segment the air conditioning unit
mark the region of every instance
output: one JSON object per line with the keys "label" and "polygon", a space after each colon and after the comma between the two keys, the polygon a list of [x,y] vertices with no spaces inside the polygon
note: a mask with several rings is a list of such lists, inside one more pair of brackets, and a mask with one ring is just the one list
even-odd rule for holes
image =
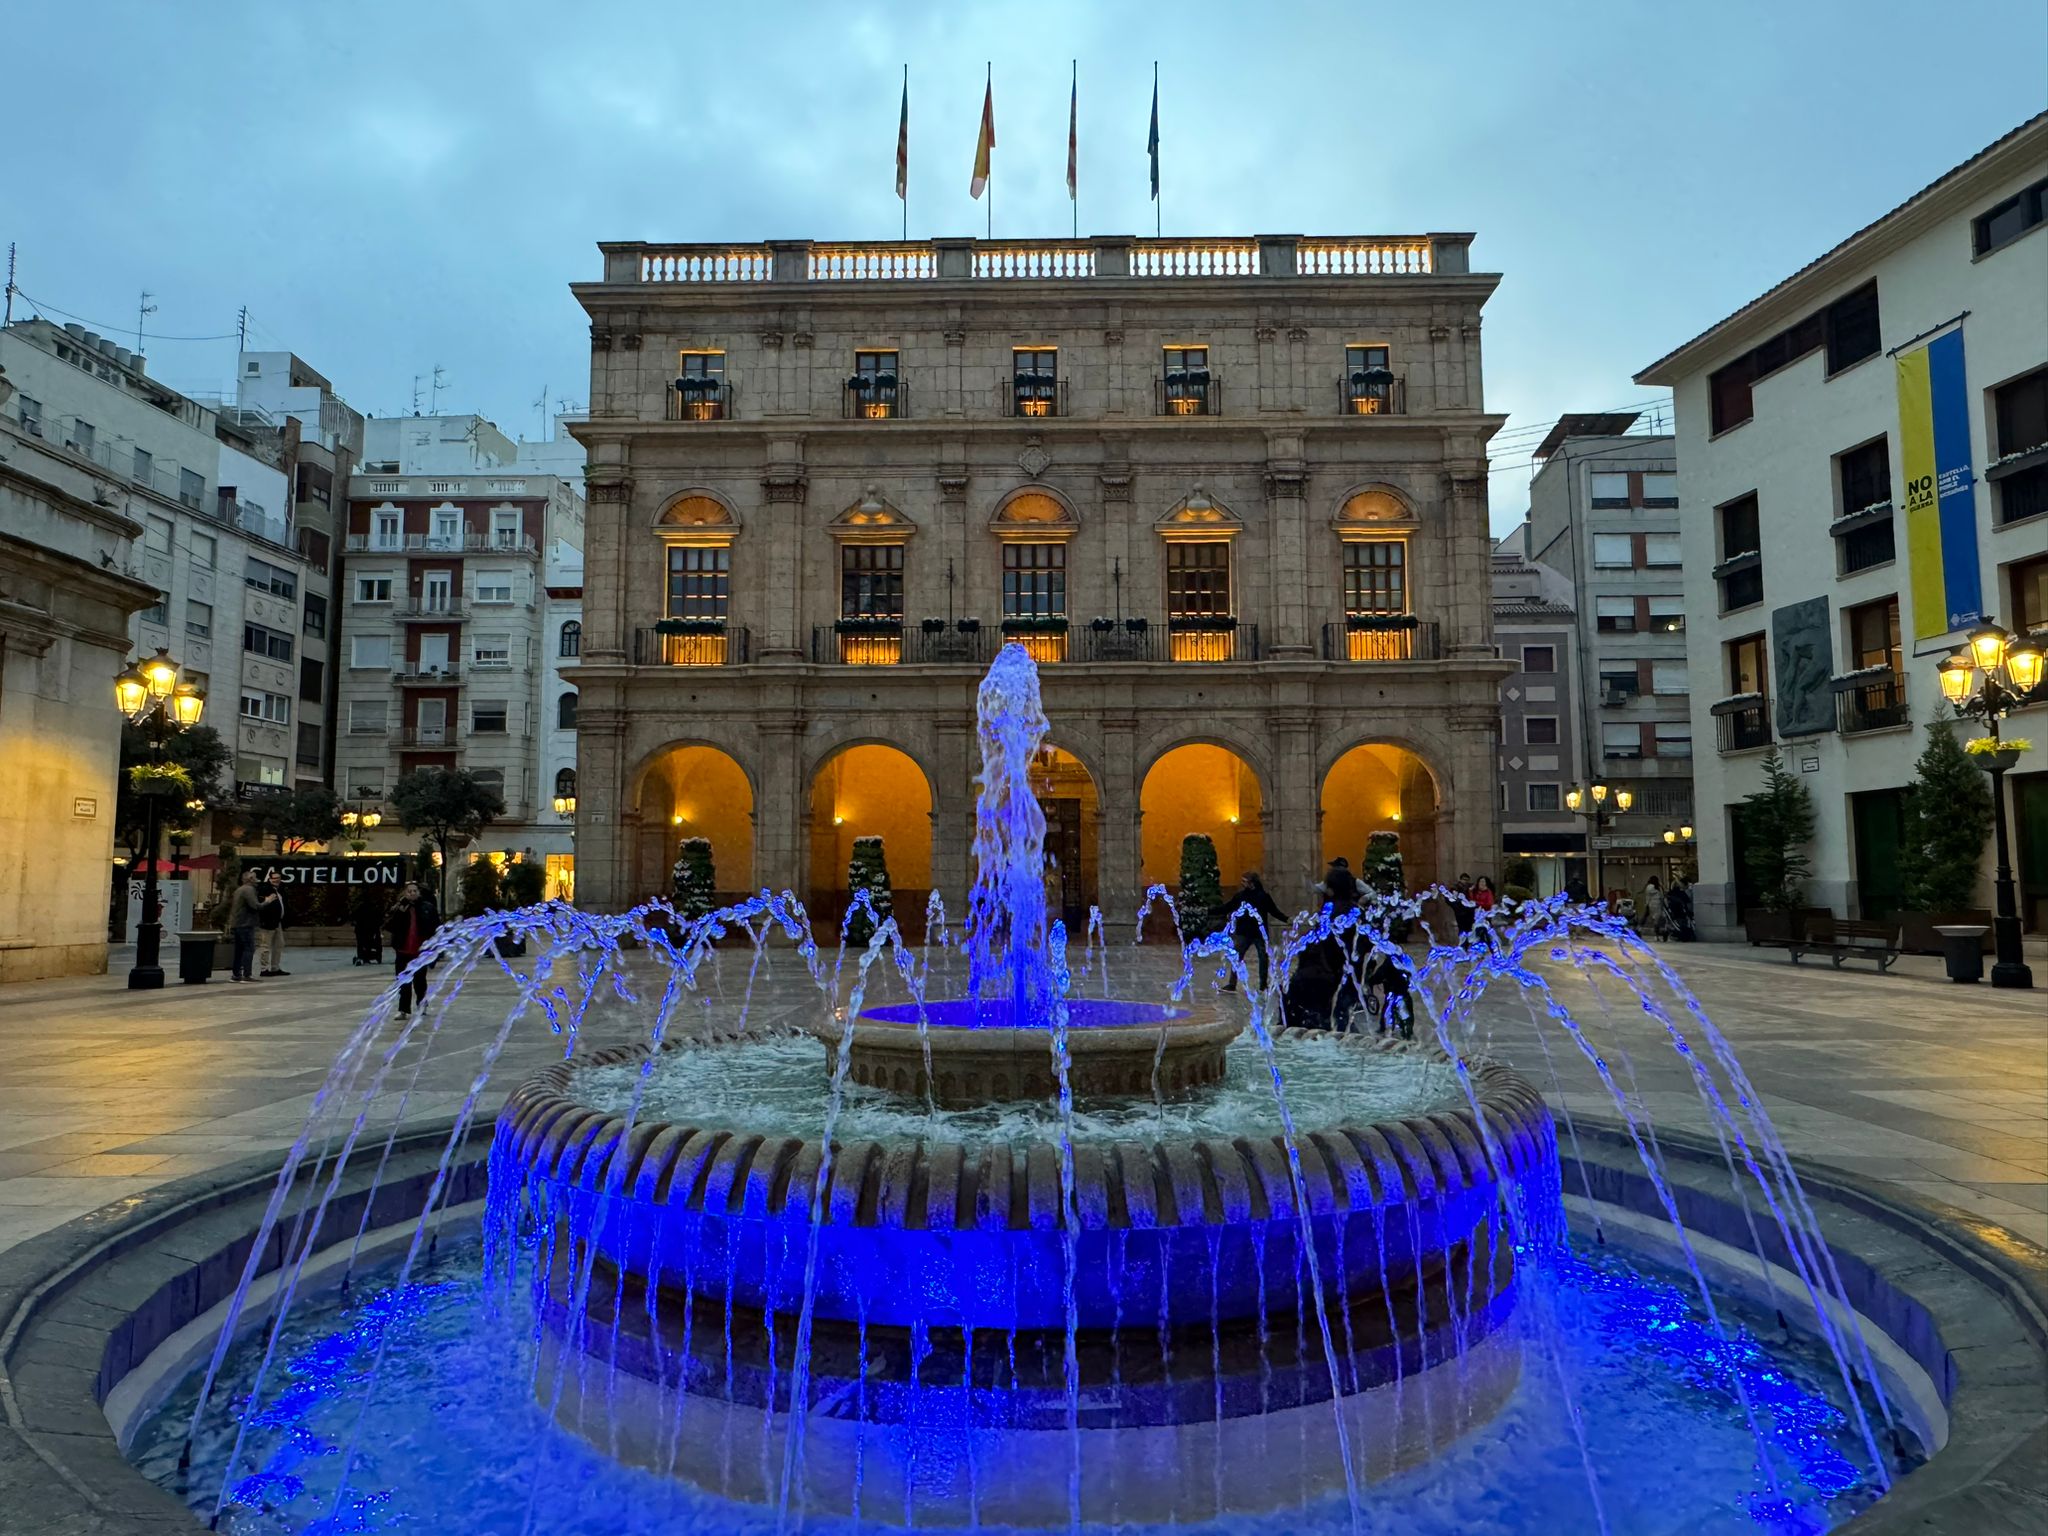
{"label": "air conditioning unit", "polygon": [[1634,695],[1623,689],[1607,689],[1603,696],[1603,702],[1606,707],[1613,708],[1624,707]]}
{"label": "air conditioning unit", "polygon": [[29,435],[38,438],[42,438],[44,434],[42,425],[40,420],[31,418],[23,423]]}

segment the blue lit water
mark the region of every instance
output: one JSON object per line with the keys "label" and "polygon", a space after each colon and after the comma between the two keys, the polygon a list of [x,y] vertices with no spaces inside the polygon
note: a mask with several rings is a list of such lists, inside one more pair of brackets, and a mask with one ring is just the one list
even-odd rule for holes
{"label": "blue lit water", "polygon": [[[1831,1364],[1811,1344],[1779,1342],[1768,1320],[1722,1308],[1731,1336],[1721,1343],[1678,1278],[1623,1261],[1613,1249],[1569,1249],[1539,1277],[1552,1299],[1562,1357],[1555,1365],[1514,1320],[1470,1368],[1485,1372],[1505,1360],[1506,1401],[1419,1466],[1362,1486],[1358,1528],[1312,1421],[1301,1442],[1303,1496],[1281,1508],[1180,1519],[1180,1532],[1330,1536],[1356,1528],[1415,1536],[1523,1536],[1596,1530],[1587,1474],[1555,1381],[1558,1366],[1575,1385],[1608,1528],[1620,1536],[1683,1532],[1715,1536],[1806,1536],[1837,1525],[1874,1499],[1855,1430],[1843,1413]],[[238,1536],[432,1531],[438,1536],[716,1536],[777,1530],[776,1507],[717,1498],[660,1472],[636,1470],[551,1422],[544,1405],[534,1326],[492,1311],[475,1246],[448,1245],[403,1288],[359,1281],[346,1304],[329,1294],[302,1299],[285,1325],[273,1385],[252,1430],[220,1529]],[[231,1405],[245,1396],[263,1345],[260,1336],[235,1345],[184,1472],[177,1465],[198,1390],[189,1380],[143,1426],[130,1453],[153,1479],[210,1514],[232,1443]],[[898,1525],[904,1511],[890,1502],[860,1512],[792,1511],[786,1529],[836,1533]],[[1757,1407],[1782,1494],[1766,1495],[1751,1434],[1728,1382],[1738,1373]],[[759,1454],[763,1420],[758,1408],[734,1414],[723,1450],[743,1471]],[[1224,1427],[1202,1421],[1179,1428],[1176,1460],[1203,1470]],[[900,1440],[871,1431],[869,1486],[895,1488]],[[335,1499],[341,1464],[360,1423],[366,1424],[344,1495]],[[990,1436],[982,1452],[1000,1458],[1010,1436]],[[373,1385],[371,1363],[386,1330],[389,1344]],[[1246,1490],[1216,1489],[1226,1507]]]}

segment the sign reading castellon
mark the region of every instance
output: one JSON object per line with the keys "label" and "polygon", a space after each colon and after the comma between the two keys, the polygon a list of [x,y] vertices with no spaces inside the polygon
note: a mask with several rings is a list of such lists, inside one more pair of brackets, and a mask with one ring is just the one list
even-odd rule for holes
{"label": "sign reading castellon", "polygon": [[367,886],[395,892],[405,880],[406,857],[402,855],[351,857],[302,856],[252,857],[243,862],[244,871],[253,870],[264,881],[275,871],[283,886]]}

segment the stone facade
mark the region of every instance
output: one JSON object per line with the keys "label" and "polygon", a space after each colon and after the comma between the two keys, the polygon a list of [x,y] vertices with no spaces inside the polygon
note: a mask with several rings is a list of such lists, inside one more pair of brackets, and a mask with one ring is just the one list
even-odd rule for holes
{"label": "stone facade", "polygon": [[[676,746],[712,746],[738,762],[750,793],[751,885],[803,890],[814,882],[812,783],[843,748],[878,741],[909,754],[931,794],[930,883],[960,902],[970,881],[975,689],[1007,616],[1035,611],[1051,737],[1091,781],[1091,897],[1114,919],[1134,910],[1146,879],[1139,825],[1148,769],[1189,742],[1228,748],[1251,774],[1224,875],[1259,860],[1283,904],[1299,905],[1327,854],[1361,860],[1365,807],[1324,803],[1334,765],[1365,743],[1419,769],[1385,804],[1403,834],[1411,881],[1492,865],[1499,829],[1493,785],[1498,681],[1488,580],[1486,442],[1501,422],[1482,408],[1479,313],[1498,277],[1469,272],[1467,235],[1392,240],[1088,241],[997,247],[965,240],[905,246],[604,247],[605,281],[575,285],[592,321],[589,493],[579,719],[577,893],[583,905],[613,909],[666,888],[673,829],[642,796],[652,769]],[[1059,547],[1064,596],[1005,604],[1006,548]],[[729,569],[715,619],[667,573],[708,563],[676,551],[719,550]],[[899,547],[901,594],[875,608],[851,571],[872,547]],[[1017,376],[1028,352],[1057,352],[1043,415],[1025,415]],[[888,373],[886,413],[850,378]]]}

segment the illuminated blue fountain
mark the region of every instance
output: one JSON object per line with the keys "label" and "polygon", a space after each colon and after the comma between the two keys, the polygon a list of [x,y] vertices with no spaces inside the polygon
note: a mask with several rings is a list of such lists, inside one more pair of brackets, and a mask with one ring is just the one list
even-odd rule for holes
{"label": "illuminated blue fountain", "polygon": [[[377,1530],[406,1518],[455,1536],[886,1529],[1508,1532],[1624,1532],[1681,1510],[1688,1529],[1820,1532],[1882,1491],[1887,1406],[1793,1168],[1726,1043],[1655,955],[1597,910],[1534,901],[1469,941],[1405,949],[1389,936],[1443,893],[1305,913],[1275,939],[1272,989],[1247,973],[1222,931],[1196,938],[1165,968],[1140,951],[1119,968],[1160,980],[1162,1000],[1077,996],[1064,927],[1045,909],[1044,819],[1028,777],[1047,730],[1034,664],[1007,645],[980,688],[976,872],[964,927],[965,997],[939,996],[949,956],[907,947],[886,918],[861,949],[820,952],[800,904],[769,892],[690,922],[658,903],[612,918],[551,904],[456,925],[435,938],[429,1007],[398,1021],[387,999],[346,1046],[280,1183],[269,1236],[293,1256],[269,1334],[239,1342],[232,1317],[203,1379],[161,1421],[193,1505],[236,1532]],[[435,1192],[397,1267],[350,1296],[296,1294],[335,1187],[381,1143],[365,1127],[411,1097],[463,984],[482,967],[517,990],[501,1028],[482,1044]],[[1697,1263],[1633,1082],[1628,1048],[1647,1037],[1688,1063],[1754,1226],[1774,1235],[1817,1320],[1810,1346],[1760,1343],[1759,1320],[1730,1310]],[[1557,1122],[1538,1088],[1485,1052],[1476,1007],[1490,988],[1525,999],[1553,1088],[1573,1062],[1605,1094],[1669,1217],[1674,1269],[1660,1279],[1567,1239]],[[452,1169],[512,1031],[535,1013],[561,1038],[560,1060],[513,1090],[496,1117],[479,1240],[434,1254]],[[1281,994],[1312,953],[1361,985],[1373,959],[1400,969],[1421,1038],[1281,1029]],[[789,1028],[749,1018],[757,978],[792,959],[817,1007]],[[1558,999],[1558,967],[1610,986],[1628,1005],[1587,1022]],[[503,961],[494,939],[524,936],[526,959]],[[734,948],[748,956],[743,996],[729,976]],[[1236,997],[1200,984],[1235,973]]]}

